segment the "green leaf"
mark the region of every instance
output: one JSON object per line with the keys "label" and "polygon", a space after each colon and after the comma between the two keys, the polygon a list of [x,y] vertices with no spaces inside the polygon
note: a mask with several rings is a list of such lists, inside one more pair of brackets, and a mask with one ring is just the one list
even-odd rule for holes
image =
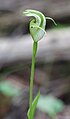
{"label": "green leaf", "polygon": [[32,104],[31,108],[29,108],[28,113],[28,119],[33,119],[34,117],[35,112],[38,101],[40,96],[40,92],[38,92],[38,93]]}
{"label": "green leaf", "polygon": [[43,96],[41,95],[38,102],[37,107],[38,109],[48,114],[50,117],[54,117],[56,114],[57,113],[62,111],[64,107],[64,103],[60,100],[52,96]]}

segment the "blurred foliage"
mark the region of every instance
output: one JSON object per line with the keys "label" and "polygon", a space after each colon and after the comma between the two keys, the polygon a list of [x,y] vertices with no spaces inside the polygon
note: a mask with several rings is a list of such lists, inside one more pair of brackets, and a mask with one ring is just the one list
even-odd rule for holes
{"label": "blurred foliage", "polygon": [[51,118],[55,117],[57,113],[62,111],[64,107],[64,103],[60,100],[55,98],[56,97],[50,96],[43,96],[41,95],[38,102],[37,107],[38,109],[48,114]]}
{"label": "blurred foliage", "polygon": [[70,24],[63,24],[57,23],[57,26],[55,28],[53,25],[53,29],[61,29],[65,28],[70,27]]}
{"label": "blurred foliage", "polygon": [[20,94],[20,88],[18,86],[17,88],[12,85],[10,81],[1,81],[0,84],[0,92],[7,96],[15,96]]}

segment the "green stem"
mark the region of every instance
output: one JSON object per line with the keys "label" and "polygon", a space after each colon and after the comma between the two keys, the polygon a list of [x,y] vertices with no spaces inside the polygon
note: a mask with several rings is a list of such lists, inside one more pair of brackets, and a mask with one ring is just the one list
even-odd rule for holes
{"label": "green stem", "polygon": [[33,84],[34,76],[35,64],[35,60],[37,49],[37,42],[34,42],[33,45],[33,49],[32,58],[32,62],[31,71],[30,84],[30,100],[29,105],[30,103],[30,109],[32,105],[33,93]]}

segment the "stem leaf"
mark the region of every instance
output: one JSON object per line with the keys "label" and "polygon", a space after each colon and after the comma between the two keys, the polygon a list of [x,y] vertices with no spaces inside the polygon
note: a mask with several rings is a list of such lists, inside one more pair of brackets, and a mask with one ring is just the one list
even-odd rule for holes
{"label": "stem leaf", "polygon": [[40,96],[40,92],[39,91],[33,102],[31,108],[29,108],[28,112],[27,116],[28,114],[28,119],[33,119],[34,117],[35,112],[38,101]]}

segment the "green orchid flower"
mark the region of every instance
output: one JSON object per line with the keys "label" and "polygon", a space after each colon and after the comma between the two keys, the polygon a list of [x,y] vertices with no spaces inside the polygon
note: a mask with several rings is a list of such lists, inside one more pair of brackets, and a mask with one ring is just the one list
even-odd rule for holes
{"label": "green orchid flower", "polygon": [[27,16],[30,16],[28,17],[32,16],[35,17],[31,20],[30,25],[30,32],[32,37],[35,42],[36,42],[42,39],[46,32],[45,30],[46,24],[46,19],[52,20],[56,26],[56,24],[55,21],[51,18],[50,17],[46,17],[40,12],[36,10],[27,9],[29,10],[25,10],[24,14]]}

